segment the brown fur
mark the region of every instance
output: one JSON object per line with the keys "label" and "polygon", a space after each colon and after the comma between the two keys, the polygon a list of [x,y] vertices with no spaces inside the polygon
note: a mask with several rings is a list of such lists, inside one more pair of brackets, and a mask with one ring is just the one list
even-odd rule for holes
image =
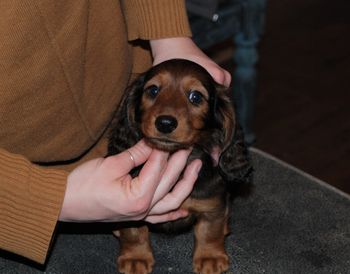
{"label": "brown fur", "polygon": [[[190,61],[175,59],[160,64],[139,77],[127,91],[111,133],[109,145],[109,154],[114,154],[123,151],[143,138],[153,147],[172,152],[182,148],[194,147],[188,162],[196,158],[202,159],[203,164],[191,195],[184,202],[181,207],[186,209],[191,213],[187,218],[153,226],[163,231],[178,232],[187,227],[194,225],[195,241],[193,260],[193,270],[197,273],[221,273],[227,270],[229,266],[229,259],[224,247],[224,240],[229,231],[228,227],[229,205],[229,195],[234,183],[246,180],[251,170],[247,157],[242,134],[236,122],[233,105],[230,98],[228,89],[216,84],[210,75],[200,66]],[[128,227],[121,229],[118,233],[121,244],[121,253],[118,259],[119,271],[123,273],[150,273],[154,262],[149,240],[149,229],[146,223],[139,222],[136,227]],[[218,164],[212,159],[211,152],[218,148],[221,152]],[[140,169],[135,169],[132,175],[136,176]]]}

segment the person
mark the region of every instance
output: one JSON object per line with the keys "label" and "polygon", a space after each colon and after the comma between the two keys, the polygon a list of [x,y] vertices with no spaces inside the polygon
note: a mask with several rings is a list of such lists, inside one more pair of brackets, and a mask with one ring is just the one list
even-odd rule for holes
{"label": "person", "polygon": [[[45,261],[58,221],[81,222],[115,222],[131,220],[143,220],[156,223],[184,217],[188,213],[178,209],[179,205],[190,194],[202,162],[196,160],[185,167],[190,150],[181,150],[172,155],[149,147],[143,140],[120,154],[104,158],[106,154],[106,138],[108,127],[125,88],[134,77],[151,66],[172,58],[189,59],[204,66],[217,82],[229,86],[231,79],[229,73],[213,62],[193,43],[183,0],[129,0],[59,1],[3,0],[0,9],[0,248],[41,263]],[[132,167],[144,164],[139,176],[132,178],[128,174]],[[184,175],[180,182],[175,182],[184,169]]]}

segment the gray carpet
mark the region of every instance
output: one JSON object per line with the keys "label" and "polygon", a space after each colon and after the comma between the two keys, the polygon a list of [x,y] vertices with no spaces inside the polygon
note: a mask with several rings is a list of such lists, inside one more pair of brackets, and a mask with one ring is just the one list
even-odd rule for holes
{"label": "gray carpet", "polygon": [[[311,274],[350,273],[350,200],[349,196],[302,172],[256,149],[252,149],[251,154],[255,170],[253,187],[249,189],[241,189],[241,195],[234,199],[230,234],[226,242],[231,261],[230,274],[253,273],[304,273]],[[65,274],[92,273],[116,273],[115,258],[118,252],[118,241],[109,234],[110,225],[91,226],[86,224],[80,225],[60,226],[50,257],[44,268],[5,252],[0,252],[0,272],[5,274],[14,273],[24,274],[35,273]],[[177,236],[151,235],[156,261],[154,272],[159,274],[172,273],[177,274],[192,273],[191,264],[193,234],[189,233]],[[76,230],[76,235],[70,232]]]}

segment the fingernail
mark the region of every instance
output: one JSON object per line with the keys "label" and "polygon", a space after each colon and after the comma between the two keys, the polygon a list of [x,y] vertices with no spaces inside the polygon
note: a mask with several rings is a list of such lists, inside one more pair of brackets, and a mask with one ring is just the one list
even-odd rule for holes
{"label": "fingernail", "polygon": [[202,163],[201,160],[195,169],[196,173],[200,173],[199,172],[202,166]]}
{"label": "fingernail", "polygon": [[193,148],[194,147],[190,147],[184,150],[189,154],[192,152]]}
{"label": "fingernail", "polygon": [[179,218],[183,218],[188,216],[189,214],[188,210],[182,209],[180,209],[177,213]]}

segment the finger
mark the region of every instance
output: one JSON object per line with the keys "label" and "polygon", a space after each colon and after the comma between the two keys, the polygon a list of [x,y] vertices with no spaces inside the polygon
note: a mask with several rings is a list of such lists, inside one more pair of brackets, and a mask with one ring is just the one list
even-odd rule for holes
{"label": "finger", "polygon": [[168,152],[161,151],[153,149],[148,159],[141,170],[138,177],[133,180],[134,184],[134,187],[138,189],[140,194],[143,195],[143,194],[152,195],[151,200],[155,192],[160,181],[162,175],[166,167],[169,154]]}
{"label": "finger", "polygon": [[231,74],[227,71],[218,66],[212,67],[210,73],[216,82],[220,84],[226,86],[224,87],[229,87],[231,83]]}
{"label": "finger", "polygon": [[143,139],[127,150],[116,155],[107,157],[105,160],[106,161],[105,165],[109,173],[114,173],[118,176],[127,174],[135,167],[140,165],[146,161],[149,157],[153,149],[147,145]]}
{"label": "finger", "polygon": [[[134,166],[138,166],[144,163],[149,157],[152,152],[153,149],[149,146],[146,143],[143,139],[141,140],[133,146],[128,149],[128,153],[127,151],[122,152],[127,154],[129,163],[133,164]],[[132,158],[134,159],[131,159],[130,155],[132,155]]]}
{"label": "finger", "polygon": [[166,212],[171,211],[179,207],[183,202],[190,194],[193,189],[194,184],[198,177],[199,171],[202,165],[201,161],[197,159],[191,162],[187,167],[181,180],[177,182],[175,186],[172,191],[155,204],[153,208],[150,210],[150,214],[162,214]]}
{"label": "finger", "polygon": [[230,73],[228,71],[224,70],[224,79],[223,84],[225,87],[229,87],[231,84],[232,77]]}
{"label": "finger", "polygon": [[192,150],[191,148],[187,150],[180,150],[173,154],[169,159],[165,170],[162,176],[159,184],[156,190],[151,206],[152,206],[162,198],[169,192],[176,182],[186,166],[188,157]]}
{"label": "finger", "polygon": [[159,215],[151,215],[145,218],[145,222],[146,221],[150,223],[161,223],[165,222],[172,221],[182,218],[187,217],[189,213],[187,210],[181,209],[179,209],[174,211]]}
{"label": "finger", "polygon": [[217,166],[218,164],[221,153],[222,152],[219,146],[217,145],[213,147],[210,154],[214,162],[214,166]]}

